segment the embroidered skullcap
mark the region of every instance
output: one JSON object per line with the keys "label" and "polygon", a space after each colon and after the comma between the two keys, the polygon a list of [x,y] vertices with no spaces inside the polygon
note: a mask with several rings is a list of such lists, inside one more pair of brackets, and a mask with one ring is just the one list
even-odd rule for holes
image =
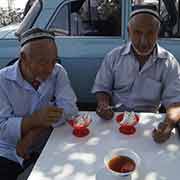
{"label": "embroidered skullcap", "polygon": [[50,39],[54,40],[54,33],[43,29],[37,28],[33,28],[31,29],[30,29],[26,31],[21,35],[19,41],[20,39],[20,43],[22,47],[23,46],[29,42],[32,41],[43,39]]}
{"label": "embroidered skullcap", "polygon": [[130,16],[129,20],[130,19],[136,15],[139,14],[149,14],[153,16],[159,20],[160,22],[160,18],[157,7],[155,4],[151,3],[144,3],[140,4],[136,4],[132,6],[132,11],[130,15]]}

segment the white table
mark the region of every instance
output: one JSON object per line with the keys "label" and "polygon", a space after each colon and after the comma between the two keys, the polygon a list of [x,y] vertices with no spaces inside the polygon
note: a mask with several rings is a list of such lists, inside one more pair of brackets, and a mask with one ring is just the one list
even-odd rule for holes
{"label": "white table", "polygon": [[[29,178],[27,180],[94,180],[98,179],[105,180],[105,176],[103,172],[105,171],[103,159],[108,152],[114,148],[127,147],[138,153],[142,159],[143,163],[140,171],[138,172],[137,177],[133,177],[132,180],[177,180],[180,178],[179,174],[180,170],[180,140],[178,136],[175,132],[167,142],[161,145],[154,142],[151,135],[152,130],[159,122],[163,120],[164,116],[165,115],[148,113],[140,113],[140,122],[137,126],[137,131],[134,135],[128,136],[119,133],[116,122],[114,121],[102,121],[94,112],[90,112],[94,121],[90,127],[91,132],[87,137],[81,138],[74,137],[72,134],[72,130],[70,126],[66,124],[54,130],[51,135]],[[99,177],[103,174],[101,179]]]}

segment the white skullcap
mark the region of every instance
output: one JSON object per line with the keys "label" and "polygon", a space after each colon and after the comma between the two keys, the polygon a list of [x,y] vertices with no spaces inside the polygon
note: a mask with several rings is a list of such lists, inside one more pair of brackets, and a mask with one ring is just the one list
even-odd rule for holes
{"label": "white skullcap", "polygon": [[38,28],[33,28],[31,29],[30,29],[26,31],[22,34],[21,35],[19,41],[20,39],[20,42],[21,46],[22,46],[31,41],[33,41],[43,39],[50,39],[54,40],[54,36],[53,32],[52,32]]}
{"label": "white skullcap", "polygon": [[136,15],[139,14],[149,14],[153,16],[159,20],[160,22],[159,12],[158,14],[157,6],[155,4],[149,3],[145,3],[143,4],[136,4],[132,6],[132,11],[130,15],[130,16],[129,20],[130,19]]}

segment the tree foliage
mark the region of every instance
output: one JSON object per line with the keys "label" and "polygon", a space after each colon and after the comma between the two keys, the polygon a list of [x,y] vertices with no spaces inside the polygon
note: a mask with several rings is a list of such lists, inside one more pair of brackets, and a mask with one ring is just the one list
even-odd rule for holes
{"label": "tree foliage", "polygon": [[23,13],[22,9],[6,9],[0,8],[0,26],[5,26],[7,25],[21,22],[23,17]]}

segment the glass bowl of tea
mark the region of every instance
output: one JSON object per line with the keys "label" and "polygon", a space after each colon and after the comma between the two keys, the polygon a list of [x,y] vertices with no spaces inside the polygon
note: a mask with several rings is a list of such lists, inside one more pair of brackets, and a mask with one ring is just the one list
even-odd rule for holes
{"label": "glass bowl of tea", "polygon": [[118,148],[120,149],[115,149],[110,152],[104,157],[104,161],[106,169],[112,174],[112,175],[121,177],[130,176],[132,173],[136,171],[136,169],[140,166],[140,162],[141,160],[138,154],[134,152],[134,151],[127,148]]}
{"label": "glass bowl of tea", "polygon": [[77,137],[83,137],[88,135],[90,131],[89,128],[88,128],[92,121],[90,114],[91,113],[83,113],[85,114],[80,114],[76,116],[72,117],[68,120],[68,124],[73,128],[73,135],[75,135]]}
{"label": "glass bowl of tea", "polygon": [[134,112],[129,112],[125,111],[124,113],[121,113],[116,116],[116,121],[119,126],[119,131],[124,134],[129,135],[131,135],[135,133],[136,131],[136,130],[135,126],[138,124],[139,120],[139,116]]}

